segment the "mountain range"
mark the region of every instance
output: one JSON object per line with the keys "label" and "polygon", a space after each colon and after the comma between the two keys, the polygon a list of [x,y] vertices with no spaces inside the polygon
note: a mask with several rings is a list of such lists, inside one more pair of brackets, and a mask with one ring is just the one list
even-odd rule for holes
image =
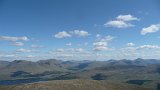
{"label": "mountain range", "polygon": [[26,83],[32,83],[42,81],[63,80],[85,80],[108,81],[112,81],[118,83],[130,84],[134,85],[138,85],[143,87],[148,88],[156,89],[160,82],[160,60],[152,59],[145,59],[137,58],[139,59],[131,60],[125,60],[127,59],[119,60],[98,61],[91,61],[87,60],[81,61],[73,61],[75,60],[69,61],[65,61],[53,59],[43,60],[38,61],[34,62],[25,60],[15,60],[10,62],[8,61],[0,61],[0,72],[1,70],[0,77],[0,85],[12,85]]}

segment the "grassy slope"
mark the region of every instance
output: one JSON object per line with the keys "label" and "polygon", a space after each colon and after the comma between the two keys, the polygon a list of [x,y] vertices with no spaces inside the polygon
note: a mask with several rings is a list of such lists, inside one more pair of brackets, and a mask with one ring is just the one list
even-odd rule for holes
{"label": "grassy slope", "polygon": [[0,87],[0,90],[152,90],[152,89],[140,87],[141,86],[134,85],[122,84],[105,81],[101,81],[89,80],[61,80],[59,81],[52,81],[44,82],[34,83],[21,85],[13,86],[6,86]]}

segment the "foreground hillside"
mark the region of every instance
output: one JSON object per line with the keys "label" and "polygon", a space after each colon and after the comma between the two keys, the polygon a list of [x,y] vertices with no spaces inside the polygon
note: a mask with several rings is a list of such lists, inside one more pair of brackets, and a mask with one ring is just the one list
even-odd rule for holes
{"label": "foreground hillside", "polygon": [[89,80],[60,80],[58,81],[53,81],[43,82],[35,83],[20,85],[10,86],[6,86],[0,87],[0,90],[152,90],[152,89],[140,87],[141,86],[134,85],[122,84],[105,81],[101,81]]}

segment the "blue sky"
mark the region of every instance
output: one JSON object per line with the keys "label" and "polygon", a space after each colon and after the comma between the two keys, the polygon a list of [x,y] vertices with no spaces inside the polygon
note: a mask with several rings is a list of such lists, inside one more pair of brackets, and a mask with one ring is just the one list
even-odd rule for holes
{"label": "blue sky", "polygon": [[34,60],[54,58],[64,60],[95,60],[124,59],[147,58],[153,58],[160,59],[160,18],[160,0],[123,0],[119,1],[115,0],[1,0],[0,3],[0,60],[10,60],[21,59]]}

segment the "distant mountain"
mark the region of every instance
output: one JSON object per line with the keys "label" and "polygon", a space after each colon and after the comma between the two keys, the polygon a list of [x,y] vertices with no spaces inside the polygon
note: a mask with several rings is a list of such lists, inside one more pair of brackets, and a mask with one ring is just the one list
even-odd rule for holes
{"label": "distant mountain", "polygon": [[118,66],[122,65],[120,66],[131,65],[140,66],[155,65],[160,64],[160,60],[152,59],[143,59],[139,58],[135,60],[117,60],[101,61],[62,61],[54,59],[42,60],[35,62],[23,60],[16,60],[11,62],[5,61],[0,61],[0,69],[4,71],[6,68],[9,71],[26,71],[34,73],[39,72],[54,70],[71,69],[89,69],[105,66]]}
{"label": "distant mountain", "polygon": [[7,61],[0,61],[0,68],[2,68],[8,65],[10,63]]}
{"label": "distant mountain", "polygon": [[135,60],[118,60],[100,61],[62,61],[54,59],[42,60],[35,62],[23,60],[15,60],[11,62],[5,61],[0,61],[0,70],[2,71],[1,74],[3,74],[8,73],[6,74],[12,73],[18,71],[22,71],[34,74],[38,73],[42,73],[46,71],[63,71],[61,72],[68,71],[77,71],[82,70],[80,71],[94,69],[99,67],[114,67],[118,68],[118,66],[125,67],[130,66],[143,66],[156,65],[160,64],[160,60],[150,59],[141,59],[139,58]]}

